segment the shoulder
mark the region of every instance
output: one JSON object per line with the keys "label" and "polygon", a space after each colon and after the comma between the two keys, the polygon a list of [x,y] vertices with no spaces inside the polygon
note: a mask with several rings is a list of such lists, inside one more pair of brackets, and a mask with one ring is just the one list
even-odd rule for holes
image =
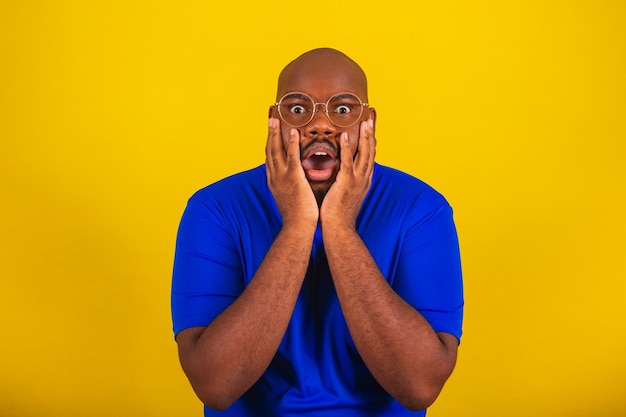
{"label": "shoulder", "polygon": [[370,197],[376,200],[380,200],[387,201],[391,204],[397,204],[423,212],[435,210],[449,207],[449,203],[443,195],[430,185],[412,175],[394,168],[378,164],[376,164],[375,168]]}
{"label": "shoulder", "polygon": [[234,174],[219,180],[197,191],[191,196],[190,201],[200,203],[205,205],[224,204],[237,201],[252,195],[257,195],[267,188],[267,183],[265,165],[261,165],[254,168]]}
{"label": "shoulder", "polygon": [[209,185],[197,191],[189,198],[185,212],[186,217],[193,219],[203,219],[226,230],[236,233],[264,225],[273,227],[280,219],[274,198],[267,184],[265,164],[252,169],[234,174]]}

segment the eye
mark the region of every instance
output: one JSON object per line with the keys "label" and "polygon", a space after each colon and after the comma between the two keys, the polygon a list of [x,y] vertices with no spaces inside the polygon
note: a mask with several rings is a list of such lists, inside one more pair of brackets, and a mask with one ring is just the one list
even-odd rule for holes
{"label": "eye", "polygon": [[289,107],[289,111],[292,113],[298,114],[302,114],[306,112],[306,108],[302,105],[293,105]]}
{"label": "eye", "polygon": [[350,113],[352,111],[352,107],[346,104],[342,105],[340,105],[335,108],[334,111],[335,113],[344,114]]}

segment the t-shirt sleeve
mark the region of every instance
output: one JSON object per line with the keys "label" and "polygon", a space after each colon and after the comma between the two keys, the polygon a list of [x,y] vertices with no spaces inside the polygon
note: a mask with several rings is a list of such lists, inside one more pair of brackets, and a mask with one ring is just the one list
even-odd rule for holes
{"label": "t-shirt sleeve", "polygon": [[445,332],[455,335],[460,342],[462,327],[464,299],[458,238],[451,207],[446,203],[431,209],[408,227],[402,248],[396,276],[392,285],[395,291],[405,300],[420,312],[436,332]]}
{"label": "t-shirt sleeve", "polygon": [[177,237],[174,261],[171,297],[173,328],[175,334],[186,328],[197,326],[207,326],[240,295],[244,288],[244,284],[240,257],[236,247],[232,229],[218,207],[212,207],[194,196],[189,201],[181,219]]}

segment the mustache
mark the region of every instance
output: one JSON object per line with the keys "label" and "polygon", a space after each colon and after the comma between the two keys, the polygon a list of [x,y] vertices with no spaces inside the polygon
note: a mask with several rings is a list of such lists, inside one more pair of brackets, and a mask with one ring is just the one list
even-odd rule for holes
{"label": "mustache", "polygon": [[312,147],[316,145],[321,143],[325,144],[330,147],[335,154],[335,155],[339,155],[339,148],[326,136],[318,136],[313,138],[310,142],[303,147],[302,146],[300,154],[303,155],[308,150]]}

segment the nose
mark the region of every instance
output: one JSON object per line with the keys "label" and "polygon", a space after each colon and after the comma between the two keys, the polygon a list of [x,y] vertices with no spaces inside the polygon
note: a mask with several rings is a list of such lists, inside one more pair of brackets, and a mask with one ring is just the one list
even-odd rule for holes
{"label": "nose", "polygon": [[336,128],[331,122],[325,112],[325,108],[324,104],[316,104],[317,111],[314,116],[312,120],[305,127],[305,136],[313,137],[321,135],[330,137],[334,137],[336,133]]}

